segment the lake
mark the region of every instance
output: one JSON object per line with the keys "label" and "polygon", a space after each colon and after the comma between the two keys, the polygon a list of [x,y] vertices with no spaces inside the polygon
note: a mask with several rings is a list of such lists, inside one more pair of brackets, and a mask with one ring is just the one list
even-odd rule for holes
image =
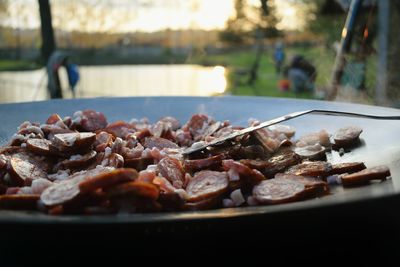
{"label": "lake", "polygon": [[[224,93],[227,84],[225,74],[225,68],[221,66],[207,67],[195,65],[118,65],[116,66],[83,66],[79,67],[81,78],[77,86],[77,97],[122,96],[210,96]],[[47,80],[45,69],[38,69],[40,70],[27,71],[0,72],[0,103],[11,102],[35,101],[48,99],[46,88]],[[62,68],[60,74],[64,98],[71,98],[72,94],[68,89],[66,72]]]}

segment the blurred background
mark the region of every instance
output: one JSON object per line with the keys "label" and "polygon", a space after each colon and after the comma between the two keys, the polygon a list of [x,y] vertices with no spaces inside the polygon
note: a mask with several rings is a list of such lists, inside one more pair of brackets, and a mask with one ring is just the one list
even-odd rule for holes
{"label": "blurred background", "polygon": [[400,1],[394,0],[314,0],[106,0],[0,0],[0,103],[11,102],[33,101],[54,98],[113,96],[176,95],[209,96],[228,94],[319,99],[373,104],[400,107],[400,37],[398,33],[400,22]]}

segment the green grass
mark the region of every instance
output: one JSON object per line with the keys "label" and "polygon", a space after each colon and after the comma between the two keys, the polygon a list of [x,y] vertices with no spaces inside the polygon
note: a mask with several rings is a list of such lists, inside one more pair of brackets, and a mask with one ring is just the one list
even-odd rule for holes
{"label": "green grass", "polygon": [[[204,55],[193,58],[191,63],[196,63],[206,65],[223,65],[227,67],[228,71],[227,77],[228,83],[228,91],[234,95],[252,95],[263,96],[284,97],[315,98],[313,94],[307,93],[296,94],[293,92],[283,92],[278,90],[278,81],[283,77],[276,75],[272,57],[272,51],[264,51],[260,64],[257,80],[253,86],[246,84],[249,77],[248,72],[254,60],[255,56],[254,51],[243,51],[217,55]],[[316,84],[316,88],[324,88],[329,81],[334,61],[334,52],[327,49],[322,47],[290,48],[286,48],[286,65],[290,58],[297,54],[302,55],[316,66],[318,73]]]}
{"label": "green grass", "polygon": [[[249,95],[278,97],[317,98],[322,98],[321,94],[314,95],[310,93],[296,94],[292,92],[281,92],[278,88],[278,81],[283,78],[275,74],[274,64],[272,58],[272,51],[264,51],[258,73],[258,79],[253,87],[247,84],[249,77],[248,72],[252,65],[255,57],[255,51],[250,51],[233,52],[220,55],[202,55],[197,57],[193,57],[191,63],[207,65],[222,65],[227,68],[228,92],[234,95]],[[316,67],[317,71],[317,78],[315,83],[316,91],[320,92],[324,92],[328,86],[330,81],[335,58],[335,51],[324,46],[315,46],[313,47],[287,47],[285,50],[286,56],[286,60],[285,64],[288,64],[290,59],[295,55],[302,55]],[[374,54],[367,57],[366,66],[366,78],[365,83],[366,91],[366,100],[372,103],[376,81],[376,72],[377,56]],[[349,62],[355,59],[353,55],[348,55]]]}
{"label": "green grass", "polygon": [[41,66],[35,62],[24,60],[6,60],[0,59],[0,71],[7,71],[26,70],[32,70],[40,68]]}

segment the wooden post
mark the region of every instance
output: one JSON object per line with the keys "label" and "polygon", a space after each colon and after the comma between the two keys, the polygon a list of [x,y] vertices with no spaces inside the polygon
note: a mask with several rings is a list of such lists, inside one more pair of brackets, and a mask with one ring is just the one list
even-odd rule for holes
{"label": "wooden post", "polygon": [[54,33],[52,25],[52,21],[50,5],[49,0],[38,0],[39,4],[40,18],[41,22],[41,26],[42,48],[41,46],[42,60],[43,58],[45,65],[47,62],[51,55],[55,50],[56,46],[54,37]]}
{"label": "wooden post", "polygon": [[344,27],[342,31],[342,36],[340,46],[336,56],[331,78],[329,86],[326,97],[327,100],[334,100],[337,95],[338,90],[343,73],[345,65],[346,65],[345,54],[348,50],[350,46],[355,24],[361,8],[363,0],[352,0],[350,6]]}

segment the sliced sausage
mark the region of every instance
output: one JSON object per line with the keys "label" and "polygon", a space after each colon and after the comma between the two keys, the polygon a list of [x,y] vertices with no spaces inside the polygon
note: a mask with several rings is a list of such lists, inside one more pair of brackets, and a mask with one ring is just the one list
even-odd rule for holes
{"label": "sliced sausage", "polygon": [[359,137],[363,130],[359,127],[355,126],[350,126],[348,127],[340,128],[334,135],[333,137],[335,142],[335,146],[338,147],[347,147],[355,145],[359,141]]}
{"label": "sliced sausage", "polygon": [[302,199],[305,192],[305,188],[304,184],[300,182],[282,178],[280,179],[275,179],[265,180],[260,183],[253,188],[253,196],[259,203],[264,204],[277,204],[291,202],[296,201]]}
{"label": "sliced sausage", "polygon": [[21,159],[17,156],[12,156],[10,159],[9,163],[9,167],[10,175],[13,181],[16,185],[22,186],[24,185],[29,186],[32,182],[32,180],[42,178],[46,179],[47,178],[47,174],[45,171],[34,164],[26,160]]}
{"label": "sliced sausage", "polygon": [[187,202],[183,204],[182,209],[185,210],[190,211],[207,210],[220,206],[221,202],[221,196],[215,196],[217,197],[212,197],[205,199],[200,200],[195,202]]}
{"label": "sliced sausage", "polygon": [[169,157],[164,157],[166,158],[161,159],[157,166],[160,174],[165,178],[170,181],[173,186],[178,189],[182,188],[185,180],[185,172],[180,161],[178,159]]}
{"label": "sliced sausage", "polygon": [[277,174],[274,179],[287,179],[295,181],[302,183],[305,187],[308,193],[309,198],[310,197],[316,197],[325,194],[329,192],[329,188],[327,183],[319,178],[296,175],[290,174]]}
{"label": "sliced sausage", "polygon": [[92,132],[105,128],[107,125],[107,120],[104,114],[100,112],[98,112],[94,110],[82,110],[84,111],[77,112],[74,114],[72,119],[74,122],[78,122],[77,128],[81,131],[85,131]]}
{"label": "sliced sausage", "polygon": [[304,176],[319,177],[324,177],[328,176],[332,169],[332,165],[330,163],[323,161],[316,161],[312,162],[308,161],[291,167],[284,173],[291,174],[292,174]]}
{"label": "sliced sausage", "polygon": [[97,153],[96,151],[92,150],[91,151],[83,155],[73,155],[68,159],[65,160],[60,163],[64,168],[69,169],[75,169],[84,167],[90,164],[95,160]]}
{"label": "sliced sausage", "polygon": [[54,137],[52,141],[52,145],[62,152],[70,152],[81,151],[90,148],[95,141],[96,139],[96,133],[84,132],[79,133],[75,132],[74,133],[70,133],[58,134],[54,135]]}
{"label": "sliced sausage", "polygon": [[94,147],[97,152],[104,152],[106,148],[107,147],[111,147],[113,140],[113,135],[109,133],[103,131],[97,134],[96,135],[96,139],[94,143]]}
{"label": "sliced sausage", "polygon": [[233,170],[238,174],[240,175],[241,181],[243,178],[243,181],[252,185],[256,184],[265,179],[265,176],[257,170],[249,168],[249,167],[239,162],[231,160],[223,160],[222,164],[223,168],[227,171]]}
{"label": "sliced sausage", "polygon": [[128,135],[136,132],[135,127],[131,124],[124,121],[117,121],[108,125],[104,130],[105,131],[111,134],[115,137],[119,137],[123,139]]}
{"label": "sliced sausage", "polygon": [[221,195],[227,191],[228,187],[228,180],[226,172],[220,172],[205,170],[197,173],[194,176],[188,183],[186,190],[188,194],[188,198],[187,201],[192,202],[196,202],[205,199]]}
{"label": "sliced sausage", "polygon": [[106,173],[111,171],[110,168],[98,167],[95,169],[89,170],[76,173],[72,175],[67,179],[57,183],[53,183],[53,185],[49,187],[44,190],[40,197],[41,201],[47,206],[53,206],[67,203],[71,201],[77,197],[80,193],[80,189],[79,187],[80,183],[86,180],[101,174]]}
{"label": "sliced sausage", "polygon": [[111,186],[118,183],[135,180],[138,176],[138,172],[134,169],[124,168],[116,169],[112,171],[108,172],[101,173],[95,176],[90,179],[85,180],[79,183],[79,188],[80,192],[85,193],[94,191],[97,189]]}
{"label": "sliced sausage", "polygon": [[26,142],[27,146],[27,150],[30,151],[35,154],[39,155],[43,155],[47,156],[52,154],[51,150],[50,152],[50,147],[51,143],[49,140],[45,139],[28,139]]}
{"label": "sliced sausage", "polygon": [[325,152],[326,151],[325,147],[324,147],[319,144],[315,144],[313,145],[309,145],[300,147],[296,147],[294,151],[298,155],[302,158],[312,160],[323,159],[326,157]]}
{"label": "sliced sausage", "polygon": [[257,130],[253,132],[254,137],[255,137],[264,148],[265,151],[271,153],[271,154],[275,152],[279,147],[280,146],[280,142],[279,140],[272,137],[272,133],[268,130],[264,128],[264,129]]}
{"label": "sliced sausage", "polygon": [[210,168],[221,165],[222,161],[226,156],[223,154],[219,154],[217,155],[202,159],[186,160],[184,162],[185,169],[194,171],[203,169]]}
{"label": "sliced sausage", "polygon": [[137,197],[142,198],[146,198],[154,200],[157,200],[158,197],[160,192],[159,188],[155,185],[151,183],[147,182],[139,181],[131,181],[131,182],[119,184],[109,188],[107,191],[108,196],[112,198],[115,197],[127,196],[128,195]]}
{"label": "sliced sausage", "polygon": [[352,173],[360,171],[366,168],[365,164],[362,162],[351,162],[349,163],[345,163],[333,164],[332,167],[331,174],[337,174]]}
{"label": "sliced sausage", "polygon": [[282,172],[289,167],[299,163],[301,159],[297,154],[292,151],[288,150],[272,157],[268,161],[262,160],[250,160],[244,159],[239,161],[252,169],[256,169],[260,171],[267,177],[273,177],[277,173]]}
{"label": "sliced sausage", "polygon": [[199,138],[203,136],[207,127],[208,127],[210,120],[210,119],[207,115],[203,114],[196,114],[191,117],[191,119],[187,122],[186,126],[187,128],[191,134],[194,140],[199,140]]}
{"label": "sliced sausage", "polygon": [[369,181],[374,180],[384,180],[389,176],[391,175],[390,171],[388,167],[383,165],[381,166],[377,166],[372,168],[368,168],[358,172],[352,174],[344,175],[341,178],[343,186],[351,186],[368,183]]}
{"label": "sliced sausage", "polygon": [[37,208],[37,203],[40,197],[39,195],[33,194],[24,195],[22,194],[14,194],[12,195],[1,195],[0,198],[0,209],[27,210],[36,210]]}
{"label": "sliced sausage", "polygon": [[175,143],[167,139],[159,137],[147,137],[146,139],[145,137],[144,147],[152,149],[154,147],[159,149],[170,148],[179,148],[179,146]]}

